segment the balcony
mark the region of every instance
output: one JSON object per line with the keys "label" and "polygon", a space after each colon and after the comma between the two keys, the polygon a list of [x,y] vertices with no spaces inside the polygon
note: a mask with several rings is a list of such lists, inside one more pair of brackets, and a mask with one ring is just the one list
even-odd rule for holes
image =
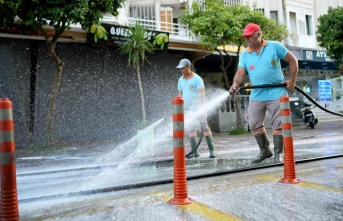
{"label": "balcony", "polygon": [[[179,23],[179,18],[183,10],[187,10],[187,9],[193,2],[204,3],[204,0],[161,0],[160,2],[156,2],[151,0],[147,0],[143,1],[133,0],[128,3],[123,10],[122,17],[116,22],[122,25],[129,26],[133,26],[137,22],[145,27],[146,29],[160,31],[169,32],[171,41],[192,42],[198,42],[196,37],[188,30],[186,26]],[[224,5],[243,5],[243,0],[224,0]]]}
{"label": "balcony", "polygon": [[[235,5],[243,5],[244,1],[242,0],[225,0],[223,1],[224,5],[230,6]],[[192,0],[202,4],[203,2],[204,4],[205,0]]]}
{"label": "balcony", "polygon": [[127,26],[133,26],[137,22],[141,25],[145,27],[146,29],[158,31],[169,32],[169,37],[171,41],[192,42],[198,42],[197,39],[194,34],[192,34],[190,30],[188,30],[186,26],[179,23],[174,23],[158,21],[141,19],[137,18],[134,18],[128,17],[124,25]]}

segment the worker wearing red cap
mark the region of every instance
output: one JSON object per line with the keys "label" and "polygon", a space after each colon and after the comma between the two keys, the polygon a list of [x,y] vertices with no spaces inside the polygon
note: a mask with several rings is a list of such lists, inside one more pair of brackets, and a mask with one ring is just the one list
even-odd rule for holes
{"label": "worker wearing red cap", "polygon": [[[287,89],[294,90],[298,71],[298,62],[295,56],[283,46],[280,42],[263,40],[261,28],[256,24],[250,23],[244,28],[242,36],[246,40],[247,48],[240,54],[238,68],[233,80],[233,83],[230,89],[230,93],[238,93],[239,89],[238,86],[243,83],[244,77],[247,73],[251,85],[275,84],[286,83],[286,88],[282,87],[262,88],[252,89],[250,94],[248,111],[249,117],[249,126],[260,148],[260,152],[258,156],[251,161],[255,164],[273,156],[269,143],[264,124],[265,115],[267,110],[271,118],[271,123],[274,147],[274,163],[283,163],[283,141],[281,125],[281,119],[279,98],[284,95],[287,95]],[[290,79],[285,80],[281,67],[281,58],[289,63],[290,73]]]}

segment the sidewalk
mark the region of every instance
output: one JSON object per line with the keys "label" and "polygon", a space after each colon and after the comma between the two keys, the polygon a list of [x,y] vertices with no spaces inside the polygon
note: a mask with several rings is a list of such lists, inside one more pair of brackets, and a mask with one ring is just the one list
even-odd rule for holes
{"label": "sidewalk", "polygon": [[[338,116],[336,121],[324,122],[319,122],[314,129],[306,128],[302,123],[298,126],[294,126],[292,131],[293,139],[293,146],[296,151],[303,152],[307,149],[311,148],[315,149],[318,148],[325,149],[325,147],[329,147],[338,151],[343,147],[342,142],[343,144],[343,122]],[[234,157],[240,154],[244,155],[257,156],[259,149],[254,137],[252,134],[236,135],[229,135],[229,133],[213,133],[217,155],[217,158],[230,157],[230,152]],[[208,158],[209,152],[206,142],[204,140],[199,147],[200,158]],[[270,143],[271,148],[273,151],[273,143],[271,129],[267,129],[267,133]]]}
{"label": "sidewalk", "polygon": [[[65,146],[52,151],[30,152],[25,149],[19,149],[16,154],[17,162],[17,168],[26,170],[27,165],[38,170],[44,165],[64,166],[65,167],[80,164],[88,165],[102,153],[111,152],[118,148],[118,154],[126,149],[120,149],[116,144],[106,143],[108,144],[84,144]],[[343,154],[343,121],[335,121],[325,123],[319,122],[315,129],[305,128],[305,126],[298,126],[293,128],[293,136],[295,157],[299,159],[303,159],[307,157],[315,157],[339,153]],[[252,134],[236,135],[229,135],[229,133],[213,133],[217,159],[239,159],[248,161],[258,155],[259,148]],[[173,154],[173,144],[171,140],[170,143],[162,144],[162,146],[155,145],[155,154],[142,157],[140,158],[149,162],[164,161],[172,161],[174,157]],[[205,160],[209,159],[209,151],[205,140],[203,139],[199,148],[200,158],[187,159],[187,161],[195,160]],[[271,130],[267,129],[271,149],[273,150],[273,144]],[[272,158],[266,160],[267,164],[272,162]],[[185,145],[188,145],[188,140],[185,138]],[[117,163],[121,161],[117,159],[113,159]],[[161,148],[163,152],[158,152]]]}

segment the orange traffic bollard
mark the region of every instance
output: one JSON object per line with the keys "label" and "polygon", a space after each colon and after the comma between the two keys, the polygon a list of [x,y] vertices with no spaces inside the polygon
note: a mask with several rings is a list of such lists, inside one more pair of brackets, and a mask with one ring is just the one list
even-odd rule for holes
{"label": "orange traffic bollard", "polygon": [[12,103],[8,98],[0,99],[0,157],[1,191],[1,211],[0,220],[9,220],[19,220],[19,215],[17,194],[16,177],[15,151],[14,134],[14,128],[12,107]]}
{"label": "orange traffic bollard", "polygon": [[300,180],[296,178],[295,165],[294,150],[292,132],[292,128],[291,115],[289,97],[287,96],[282,96],[280,99],[280,108],[282,123],[282,129],[284,148],[284,178],[279,181],[282,183],[293,184],[297,184],[302,182]]}
{"label": "orange traffic bollard", "polygon": [[187,184],[186,169],[185,156],[184,139],[185,136],[184,131],[184,100],[180,96],[176,96],[172,101],[173,107],[173,129],[174,163],[174,197],[167,202],[174,205],[181,205],[190,204],[195,201],[188,196]]}

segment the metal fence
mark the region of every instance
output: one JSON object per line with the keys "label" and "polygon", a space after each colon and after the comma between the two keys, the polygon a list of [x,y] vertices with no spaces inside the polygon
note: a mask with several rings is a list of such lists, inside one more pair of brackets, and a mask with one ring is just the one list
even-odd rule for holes
{"label": "metal fence", "polygon": [[[224,5],[229,6],[239,5],[243,5],[243,0],[225,0],[223,1]],[[195,1],[201,4],[204,4],[205,2],[205,0],[197,0]]]}
{"label": "metal fence", "polygon": [[[221,106],[219,111],[223,113],[228,112],[236,112],[237,106],[236,108],[236,104],[234,100],[234,96],[229,96],[229,97]],[[249,95],[235,95],[239,101],[241,111],[242,110],[246,110],[248,109],[249,99]]]}

